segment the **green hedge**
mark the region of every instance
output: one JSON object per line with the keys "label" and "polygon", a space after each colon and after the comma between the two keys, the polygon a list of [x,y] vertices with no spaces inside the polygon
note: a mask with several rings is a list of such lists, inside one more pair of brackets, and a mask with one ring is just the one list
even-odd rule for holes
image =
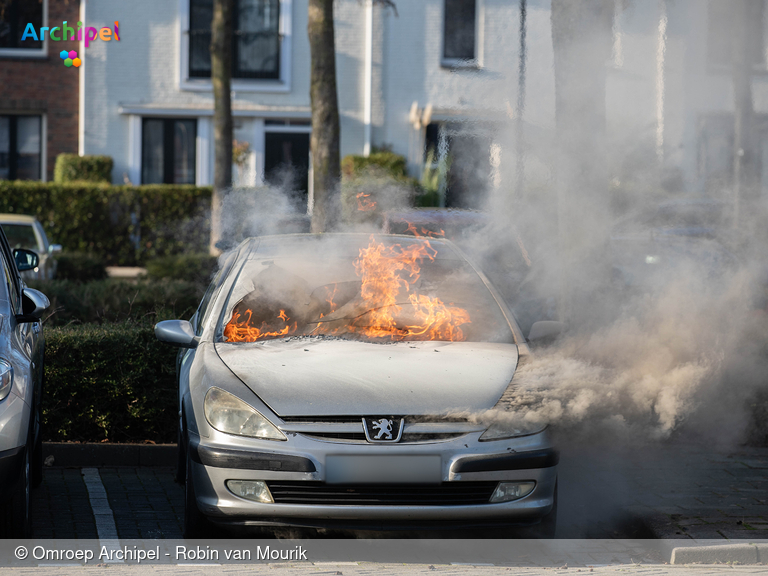
{"label": "green hedge", "polygon": [[75,324],[133,321],[156,322],[160,320],[191,317],[199,304],[205,290],[205,284],[188,280],[165,279],[161,280],[144,279],[136,281],[114,279],[84,282],[64,280],[41,281],[37,280],[27,281],[30,286],[43,292],[51,302],[51,306],[43,316],[46,327]]}
{"label": "green hedge", "polygon": [[113,159],[109,156],[91,155],[80,156],[76,154],[59,154],[56,159],[54,171],[54,181],[57,183],[74,182],[79,181],[84,182],[105,183],[109,184],[112,180]]}
{"label": "green hedge", "polygon": [[91,253],[101,258],[106,265],[136,265],[154,257],[206,250],[209,242],[211,188],[179,185],[114,186],[103,184],[79,183],[60,184],[25,181],[0,181],[0,213],[34,214],[42,224],[52,242],[62,244],[66,251]]}
{"label": "green hedge", "polygon": [[47,441],[138,442],[149,440],[158,443],[175,442],[177,419],[175,369],[176,349],[162,344],[155,339],[151,324],[119,324],[93,325],[46,329],[45,379],[43,405],[43,439]]}
{"label": "green hedge", "polygon": [[371,168],[381,170],[395,178],[404,179],[408,177],[407,170],[407,162],[405,157],[390,151],[374,151],[368,156],[348,155],[343,158],[341,164],[342,174],[346,177],[353,177],[365,175]]}
{"label": "green hedge", "polygon": [[205,252],[160,257],[147,262],[146,267],[149,278],[158,280],[163,279],[188,280],[204,287],[209,285],[218,266],[218,259]]}
{"label": "green hedge", "polygon": [[57,265],[56,272],[56,278],[60,280],[71,280],[80,282],[107,279],[107,271],[101,259],[93,255],[79,252],[64,252],[56,256]]}

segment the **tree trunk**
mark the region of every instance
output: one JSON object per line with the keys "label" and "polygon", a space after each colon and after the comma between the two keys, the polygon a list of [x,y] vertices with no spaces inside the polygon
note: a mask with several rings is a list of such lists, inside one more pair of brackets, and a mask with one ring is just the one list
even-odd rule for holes
{"label": "tree trunk", "polygon": [[313,234],[331,230],[337,225],[340,215],[340,131],[336,79],[333,10],[333,0],[309,0],[308,17],[308,32],[311,56],[311,81],[310,92],[312,112],[312,125],[311,144],[313,179],[313,205],[311,227]]}
{"label": "tree trunk", "polygon": [[231,76],[233,13],[234,0],[213,0],[213,11],[211,51],[211,73],[215,105],[214,114],[214,144],[215,156],[211,222],[210,253],[217,256],[221,250],[215,245],[224,238],[222,204],[223,196],[232,184],[232,151],[233,129],[231,105]]}
{"label": "tree trunk", "polygon": [[583,319],[580,313],[590,314],[595,309],[585,306],[586,301],[605,277],[608,263],[606,251],[610,223],[605,135],[606,63],[610,55],[614,0],[552,0],[551,13],[555,79],[556,127],[558,146],[557,187],[557,213],[561,279],[559,315],[565,322],[576,323]]}

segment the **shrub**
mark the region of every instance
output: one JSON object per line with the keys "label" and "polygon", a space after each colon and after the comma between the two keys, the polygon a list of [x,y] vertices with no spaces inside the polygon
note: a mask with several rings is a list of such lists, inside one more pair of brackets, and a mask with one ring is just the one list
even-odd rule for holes
{"label": "shrub", "polygon": [[57,262],[56,277],[60,280],[69,280],[83,282],[106,279],[107,275],[106,268],[101,259],[91,254],[76,252],[64,252],[56,257]]}
{"label": "shrub", "polygon": [[45,376],[45,393],[43,399],[43,439],[47,441],[136,442],[151,440],[157,443],[175,441],[177,416],[175,370],[176,350],[157,341],[149,324],[122,323],[46,329]]}
{"label": "shrub", "polygon": [[113,161],[111,157],[99,155],[90,155],[80,156],[76,154],[59,154],[56,159],[54,171],[54,182],[58,183],[73,182],[79,181],[83,182],[106,183],[111,183],[112,179],[111,175],[113,167]]}
{"label": "shrub", "polygon": [[146,267],[150,279],[165,279],[188,280],[204,287],[208,285],[218,265],[218,259],[205,252],[201,252],[172,256],[167,256],[148,261]]}
{"label": "shrub", "polygon": [[355,155],[350,155],[343,157],[341,165],[342,173],[344,177],[351,177],[362,176],[366,174],[370,168],[381,170],[388,174],[392,177],[398,179],[404,179],[408,177],[407,170],[407,163],[405,157],[390,151],[374,151],[368,157]]}
{"label": "shrub", "polygon": [[51,302],[49,310],[44,316],[46,327],[91,323],[120,322],[128,320],[154,322],[165,319],[189,317],[194,313],[204,293],[204,286],[187,280],[154,280],[142,279],[135,281],[116,279],[107,279],[83,283],[69,280],[29,281],[30,286],[43,292]]}
{"label": "shrub", "polygon": [[418,186],[416,180],[407,176],[406,161],[404,157],[388,151],[378,151],[367,157],[350,155],[345,157],[342,162],[342,180],[341,199],[343,220],[350,224],[371,224],[379,227],[382,213],[388,210],[408,207],[412,205]]}
{"label": "shrub", "polygon": [[0,181],[0,212],[35,215],[42,224],[52,242],[62,244],[65,250],[91,253],[101,258],[106,265],[136,265],[150,258],[172,254],[200,251],[207,248],[210,228],[209,216],[211,188],[182,185],[114,186],[104,184],[82,183],[61,184],[26,181]]}

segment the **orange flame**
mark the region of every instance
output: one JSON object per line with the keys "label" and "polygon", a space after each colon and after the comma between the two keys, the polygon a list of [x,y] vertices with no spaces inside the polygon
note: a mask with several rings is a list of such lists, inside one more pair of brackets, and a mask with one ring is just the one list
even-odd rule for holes
{"label": "orange flame", "polygon": [[[359,256],[354,263],[355,272],[361,279],[360,298],[356,301],[351,301],[351,319],[339,326],[343,318],[320,322],[308,333],[333,335],[343,333],[355,333],[371,338],[388,338],[392,340],[423,340],[462,341],[466,338],[460,327],[471,322],[469,313],[464,309],[444,304],[439,298],[415,293],[409,294],[406,303],[399,297],[401,291],[409,292],[420,276],[421,270],[420,262],[426,258],[433,261],[438,253],[426,240],[403,247],[399,244],[388,246],[377,242],[372,235],[369,245],[359,250]],[[295,333],[297,329],[297,322],[290,325],[288,317],[282,309],[277,318],[285,325],[281,328],[263,322],[259,328],[250,325],[252,314],[248,309],[242,319],[236,310],[224,331],[225,338],[232,342],[252,342],[260,339],[279,337]],[[333,284],[333,290],[327,289],[327,299],[332,314],[338,306],[334,302],[338,286]],[[402,313],[409,323],[397,322]]]}
{"label": "orange flame", "polygon": [[358,207],[358,211],[373,211],[376,207],[377,203],[369,198],[371,194],[366,194],[363,192],[361,192],[356,195]]}
{"label": "orange flame", "polygon": [[431,231],[424,227],[422,227],[420,232],[413,223],[405,221],[408,225],[406,232],[411,234],[417,237],[436,238],[445,238],[445,233],[442,229],[438,232]]}
{"label": "orange flame", "polygon": [[240,321],[241,314],[234,310],[233,317],[224,329],[224,336],[228,342],[253,342],[260,339],[272,337],[278,337],[295,333],[298,325],[295,321],[292,326],[288,324],[289,319],[284,310],[280,310],[278,317],[286,326],[278,330],[267,330],[272,327],[263,321],[260,327],[251,326],[252,310],[247,310],[243,316],[244,320]]}

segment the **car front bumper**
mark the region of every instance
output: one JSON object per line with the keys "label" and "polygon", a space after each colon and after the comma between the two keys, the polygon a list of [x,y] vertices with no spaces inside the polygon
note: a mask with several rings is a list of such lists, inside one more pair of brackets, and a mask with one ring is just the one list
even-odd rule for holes
{"label": "car front bumper", "polygon": [[[221,524],[353,528],[401,528],[469,526],[504,524],[530,524],[549,513],[554,505],[558,455],[543,434],[503,441],[477,442],[478,433],[445,442],[386,445],[351,444],[312,440],[298,435],[285,442],[260,441],[240,438],[231,443],[232,436],[216,434],[212,439],[190,435],[188,450],[191,458],[191,472],[199,509],[212,521]],[[527,496],[509,502],[438,505],[398,504],[381,503],[374,505],[365,505],[358,502],[325,504],[315,499],[310,503],[264,503],[247,500],[232,493],[226,486],[227,480],[259,480],[267,483],[300,482],[344,490],[345,484],[326,484],[326,460],[328,455],[371,456],[440,456],[442,476],[435,490],[450,483],[453,491],[464,481],[468,489],[477,484],[494,485],[501,481],[534,481],[536,486]],[[414,485],[392,483],[385,486],[396,491]]]}

